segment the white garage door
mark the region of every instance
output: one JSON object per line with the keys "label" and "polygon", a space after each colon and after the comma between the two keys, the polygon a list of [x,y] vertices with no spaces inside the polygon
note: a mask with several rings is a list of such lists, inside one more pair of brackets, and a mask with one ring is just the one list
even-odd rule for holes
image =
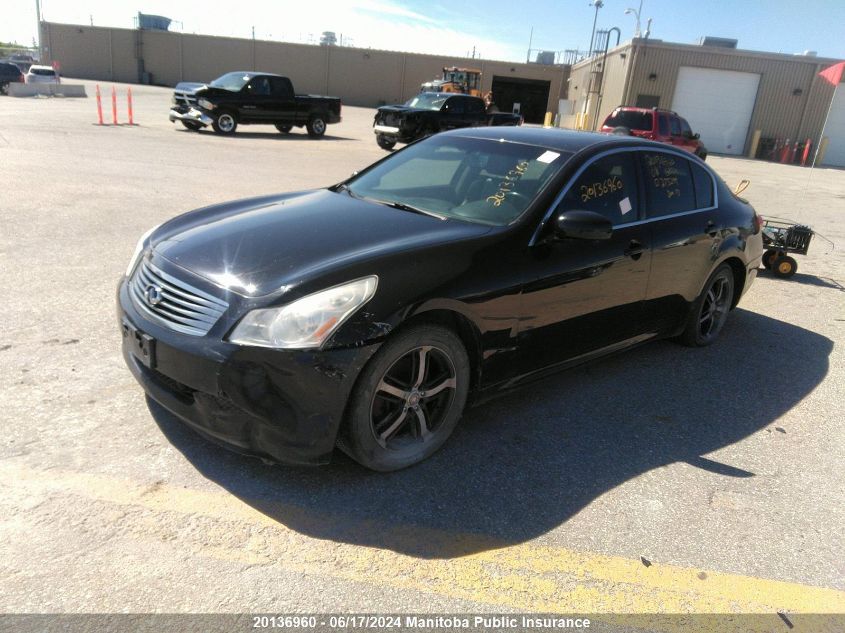
{"label": "white garage door", "polygon": [[827,124],[825,128],[824,135],[829,138],[829,143],[824,158],[820,163],[824,165],[845,167],[845,84],[840,84],[836,91]]}
{"label": "white garage door", "polygon": [[708,151],[713,153],[736,154],[743,153],[760,80],[760,74],[681,66],[679,72],[672,108],[681,116],[688,120],[694,132],[698,132]]}

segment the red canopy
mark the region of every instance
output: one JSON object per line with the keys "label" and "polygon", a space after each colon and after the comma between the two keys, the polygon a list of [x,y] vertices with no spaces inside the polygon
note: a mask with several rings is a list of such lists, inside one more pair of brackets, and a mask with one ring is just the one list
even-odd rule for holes
{"label": "red canopy", "polygon": [[843,74],[845,71],[845,61],[833,65],[820,72],[819,75],[826,81],[835,86],[836,86],[841,82]]}

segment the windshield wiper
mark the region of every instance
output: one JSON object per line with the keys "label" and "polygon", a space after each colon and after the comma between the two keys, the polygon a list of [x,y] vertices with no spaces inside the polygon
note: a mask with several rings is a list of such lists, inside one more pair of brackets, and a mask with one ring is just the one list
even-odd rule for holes
{"label": "windshield wiper", "polygon": [[361,199],[361,197],[353,193],[351,189],[349,188],[347,184],[343,183],[338,184],[329,188],[332,192],[339,193],[345,191],[349,196],[357,199]]}
{"label": "windshield wiper", "polygon": [[444,221],[448,219],[446,216],[430,211],[409,205],[405,203],[393,201],[386,201],[367,198],[369,200],[393,208],[433,217]]}

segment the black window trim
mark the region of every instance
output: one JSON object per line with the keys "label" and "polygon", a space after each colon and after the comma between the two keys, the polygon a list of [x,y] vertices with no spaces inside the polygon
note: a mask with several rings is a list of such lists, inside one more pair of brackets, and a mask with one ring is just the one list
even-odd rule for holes
{"label": "black window trim", "polygon": [[[690,161],[693,156],[685,152],[662,147],[639,147],[623,147],[602,151],[591,157],[577,170],[567,182],[553,201],[535,230],[527,245],[532,246],[536,244],[543,229],[570,189],[587,168],[600,159],[613,154],[625,152],[638,153],[636,152],[664,153]],[[638,206],[637,211],[639,219],[628,223],[614,225],[613,230],[620,229],[713,210],[719,208],[718,189],[714,177],[707,166],[702,164],[705,172],[710,177],[713,188],[713,204],[707,207],[650,218],[644,218],[645,184],[641,180],[638,167],[636,181],[638,190],[637,197]],[[635,162],[639,165],[640,157],[635,157]]]}

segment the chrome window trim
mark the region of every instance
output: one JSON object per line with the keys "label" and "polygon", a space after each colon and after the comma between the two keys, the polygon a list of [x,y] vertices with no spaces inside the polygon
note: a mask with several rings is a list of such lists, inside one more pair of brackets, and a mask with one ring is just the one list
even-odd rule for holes
{"label": "chrome window trim", "polygon": [[[535,245],[540,233],[566,195],[584,171],[595,162],[609,155],[626,152],[648,152],[669,154],[689,161],[693,155],[673,148],[636,146],[638,147],[621,147],[603,151],[595,155],[575,172],[552,203],[529,240],[529,246]],[[713,194],[713,205],[708,207],[643,219],[613,226],[613,229],[624,228],[702,212],[716,210],[719,206],[718,189],[714,174],[706,164],[700,165],[710,178]],[[638,198],[643,197],[644,192],[639,191],[639,177],[637,180]],[[690,175],[694,183],[694,176],[690,171]],[[638,203],[638,215],[641,210]]]}

